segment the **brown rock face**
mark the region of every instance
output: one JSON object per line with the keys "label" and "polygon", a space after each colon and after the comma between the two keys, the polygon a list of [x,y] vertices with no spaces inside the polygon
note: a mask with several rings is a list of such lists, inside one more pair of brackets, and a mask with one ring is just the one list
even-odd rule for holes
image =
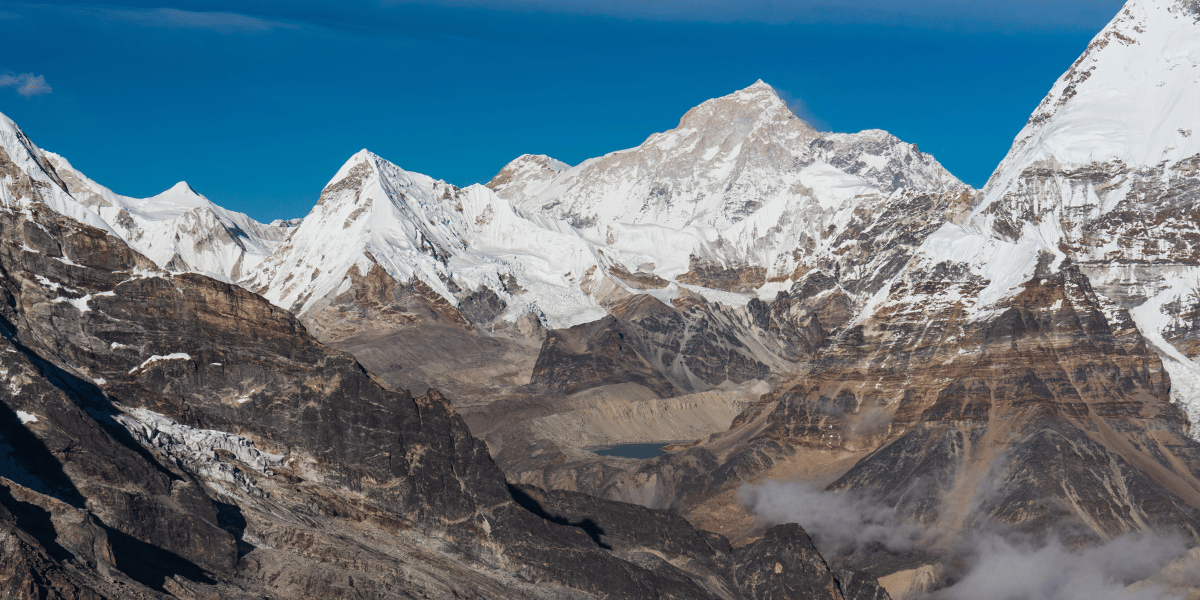
{"label": "brown rock face", "polygon": [[[703,444],[642,466],[641,474],[674,491],[675,504],[699,520],[728,501],[728,494],[743,482],[787,472],[795,464],[821,456],[845,456],[852,466],[828,488],[868,495],[903,518],[949,540],[968,531],[997,531],[1032,537],[1055,535],[1080,543],[1108,539],[1124,533],[1161,530],[1178,531],[1194,539],[1200,531],[1200,445],[1186,436],[1187,421],[1169,398],[1169,381],[1159,361],[1122,311],[1104,303],[1077,268],[1067,263],[1058,271],[1043,270],[991,318],[970,321],[959,306],[904,302],[916,287],[940,295],[950,286],[972,285],[970,278],[954,281],[949,272],[914,273],[892,285],[890,303],[872,319],[851,328],[817,356],[810,371],[738,419],[731,430]],[[832,559],[871,568],[879,576],[899,567],[900,562],[860,553]],[[705,453],[717,459],[687,466]]]}
{"label": "brown rock face", "polygon": [[419,279],[403,284],[396,281],[373,261],[367,273],[361,273],[355,265],[346,276],[350,283],[346,291],[309,311],[304,319],[315,335],[327,343],[340,341],[363,332],[398,329],[417,323],[434,323],[469,328],[471,324],[458,308],[451,305]]}
{"label": "brown rock face", "polygon": [[730,268],[719,265],[706,264],[693,255],[691,259],[691,267],[689,271],[676,278],[680,282],[725,291],[743,293],[750,293],[763,285],[766,281],[766,272],[764,268],[745,265]]}
{"label": "brown rock face", "polygon": [[755,299],[742,309],[734,309],[718,304],[710,304],[697,297],[691,302],[673,308],[647,295],[634,296],[609,308],[609,317],[565,330],[553,330],[545,339],[530,383],[568,394],[604,385],[635,382],[664,397],[711,388],[727,381],[736,383],[763,378],[809,357],[822,342],[825,334],[817,317],[784,294],[770,305]]}
{"label": "brown rock face", "polygon": [[[246,290],[194,274],[167,275],[119,241],[36,205],[29,215],[0,209],[0,370],[5,375],[0,397],[0,586],[17,598],[300,597],[491,597],[758,598],[740,591],[732,579],[742,560],[721,536],[697,531],[681,519],[640,508],[578,496],[556,500],[533,488],[509,488],[481,442],[472,437],[450,404],[434,390],[418,398],[382,387],[349,356],[318,344],[291,315]],[[782,560],[796,561],[783,546]]]}

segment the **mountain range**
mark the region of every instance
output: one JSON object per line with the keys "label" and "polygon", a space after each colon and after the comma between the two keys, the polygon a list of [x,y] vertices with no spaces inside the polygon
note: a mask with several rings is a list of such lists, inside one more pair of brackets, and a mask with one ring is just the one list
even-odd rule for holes
{"label": "mountain range", "polygon": [[[305,218],[263,224],[216,205],[183,182],[152,199],[122,197],[85,176],[63,157],[40,149],[10,120],[0,117],[0,266],[3,270],[0,499],[4,549],[0,577],[18,597],[434,597],[861,598],[976,597],[991,555],[982,541],[1101,549],[1125,539],[1170,540],[1155,560],[1103,585],[1199,598],[1200,516],[1200,112],[1200,8],[1192,0],[1131,0],[1051,89],[982,190],[965,185],[920,149],[878,129],[851,134],[816,131],[762,81],[689,110],[676,128],[575,167],[544,155],[520,155],[486,184],[462,188],[406,170],[365,149],[341,165]],[[663,447],[654,459],[601,456],[596,448],[637,443]]]}

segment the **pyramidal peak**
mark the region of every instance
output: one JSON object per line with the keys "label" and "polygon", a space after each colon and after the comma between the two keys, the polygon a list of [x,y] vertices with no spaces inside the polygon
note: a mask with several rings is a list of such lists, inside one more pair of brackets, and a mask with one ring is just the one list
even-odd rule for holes
{"label": "pyramidal peak", "polygon": [[[365,150],[353,156],[324,189],[316,206],[289,234],[288,242],[241,282],[277,305],[325,324],[316,327],[322,331],[342,318],[337,308],[369,281],[390,280],[408,295],[385,302],[417,302],[440,306],[437,310],[453,312],[462,295],[487,288],[515,321],[536,307],[552,324],[569,326],[604,315],[574,282],[582,275],[596,272],[595,256],[585,241],[573,232],[548,229],[517,215],[508,202],[479,184],[463,189],[418,173],[409,172]],[[510,291],[505,281],[517,282]]]}
{"label": "pyramidal peak", "polygon": [[422,174],[407,171],[384,158],[364,148],[353,155],[345,162],[323,189],[314,212],[318,209],[326,213],[337,212],[340,206],[368,204],[354,216],[362,215],[372,200],[379,200],[385,197],[404,197],[413,193],[423,198],[427,191],[436,189],[440,193],[443,188],[453,188],[451,185]]}
{"label": "pyramidal peak", "polygon": [[688,111],[681,119],[677,130],[691,128],[704,129],[734,125],[744,128],[747,121],[754,122],[754,129],[769,123],[801,124],[804,128],[815,133],[815,129],[794,114],[772,86],[759,79],[754,84],[730,94],[706,101]]}
{"label": "pyramidal peak", "polygon": [[362,166],[358,171],[360,174],[371,168],[370,165],[380,158],[369,150],[364,148],[352,155],[341,167],[326,185],[324,189],[334,185],[346,178],[353,169]]}
{"label": "pyramidal peak", "polygon": [[[926,154],[879,129],[855,134],[822,134],[794,114],[772,86],[760,80],[745,89],[703,102],[687,112],[673,130],[650,135],[641,146],[608,154],[561,171],[539,167],[534,159],[518,159],[503,169],[489,185],[523,212],[566,221],[582,229],[614,223],[662,226],[675,229],[694,227],[727,230],[772,204],[815,217],[814,227],[828,227],[835,213],[861,203],[863,198],[888,195],[903,187],[913,193],[945,193],[966,187]],[[814,202],[825,218],[802,207]]]}
{"label": "pyramidal peak", "polygon": [[185,181],[180,181],[170,188],[169,188],[168,192],[180,194],[190,194],[199,196],[200,194],[189,184]]}

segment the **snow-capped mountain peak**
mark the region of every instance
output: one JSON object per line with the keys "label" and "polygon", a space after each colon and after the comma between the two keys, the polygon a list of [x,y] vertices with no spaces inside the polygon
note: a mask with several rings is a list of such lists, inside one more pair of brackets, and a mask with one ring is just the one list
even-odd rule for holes
{"label": "snow-capped mountain peak", "polygon": [[310,214],[291,232],[285,244],[242,283],[278,305],[301,315],[313,316],[328,308],[335,315],[343,294],[361,294],[354,288],[385,277],[392,281],[386,294],[372,301],[395,318],[403,319],[406,296],[444,313],[453,313],[462,296],[487,288],[514,320],[531,311],[542,313],[553,326],[567,326],[604,315],[577,285],[586,275],[595,272],[596,259],[587,243],[563,224],[559,229],[551,222],[534,223],[518,215],[507,201],[479,184],[463,189],[401,168],[364,149],[350,158],[325,188]]}
{"label": "snow-capped mountain peak", "polygon": [[287,234],[282,228],[260,223],[245,215],[220,207],[182,181],[158,195],[142,199],[120,195],[88,178],[63,157],[51,152],[43,152],[46,160],[60,176],[66,189],[83,205],[109,225],[114,233],[163,268],[173,271],[196,271],[227,280],[238,279],[264,259]]}
{"label": "snow-capped mountain peak", "polygon": [[[1021,178],[1030,170],[1072,169],[1093,164],[1099,170],[1131,172],[1162,165],[1167,167],[1200,154],[1200,36],[1197,4],[1188,0],[1133,0],[1091,41],[1083,55],[1059,79],[1016,138],[1011,149],[984,189],[984,199],[972,216],[985,229],[999,228],[1001,235],[1010,234],[1004,215],[1025,209],[1024,205],[1004,207],[1020,194]],[[1128,187],[1117,185],[1086,191],[1072,202],[1075,207],[1089,206],[1095,215],[1112,210],[1129,191]],[[1056,206],[1040,205],[1029,210],[1036,217],[1056,210]]]}
{"label": "snow-capped mountain peak", "polygon": [[580,228],[613,223],[658,225],[678,229],[689,226],[725,230],[749,218],[764,206],[781,201],[794,207],[821,196],[817,203],[827,207],[834,196],[823,195],[821,190],[863,190],[847,194],[837,192],[842,207],[852,210],[856,197],[890,193],[902,187],[917,193],[939,193],[963,187],[961,183],[927,155],[880,130],[851,134],[822,134],[794,115],[772,87],[761,81],[729,95],[703,102],[685,114],[675,129],[652,135],[640,146],[588,160],[570,169],[542,168],[535,157],[521,157],[506,167],[490,185],[523,211],[569,221]]}

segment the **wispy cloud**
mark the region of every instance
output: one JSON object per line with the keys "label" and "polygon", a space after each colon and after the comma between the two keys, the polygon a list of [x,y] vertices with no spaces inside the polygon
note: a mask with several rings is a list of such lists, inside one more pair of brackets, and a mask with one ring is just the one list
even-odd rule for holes
{"label": "wispy cloud", "polygon": [[931,530],[903,522],[895,513],[893,509],[854,492],[830,492],[805,482],[783,482],[768,480],[760,485],[745,485],[739,489],[738,499],[762,524],[799,523],[807,531],[822,554],[828,557],[836,557],[853,551],[875,546],[881,546],[895,552],[907,552],[921,539],[931,534]]}
{"label": "wispy cloud", "polygon": [[819,131],[831,131],[829,124],[825,121],[819,118],[802,99],[784,90],[778,88],[774,88],[777,94],[787,105],[790,110],[798,117],[802,119]]}
{"label": "wispy cloud", "polygon": [[6,74],[0,75],[0,88],[14,88],[18,93],[27,98],[36,96],[45,95],[52,93],[52,88],[47,84],[43,75],[35,75],[31,73],[16,74],[18,75]]}
{"label": "wispy cloud", "polygon": [[27,10],[47,11],[62,15],[86,18],[105,23],[118,23],[135,26],[187,30],[199,30],[230,34],[260,33],[278,29],[295,29],[300,26],[295,23],[224,11],[195,11],[172,8],[146,8],[84,5],[80,4],[66,5],[24,4],[18,6]]}
{"label": "wispy cloud", "polygon": [[787,2],[776,0],[613,0],[606,2],[587,0],[381,0],[384,6],[432,5],[526,12],[551,12],[661,21],[732,23],[884,24],[943,30],[1052,30],[1062,28],[1098,29],[1112,18],[1124,4],[1124,0],[976,0],[969,2],[958,0],[809,0]]}
{"label": "wispy cloud", "polygon": [[979,598],[1021,598],[1031,600],[1182,600],[1180,595],[1171,593],[1163,586],[1147,582],[1141,586],[1128,587],[1133,583],[1145,580],[1187,551],[1180,536],[1145,534],[1121,536],[1096,547],[1071,548],[1054,538],[1041,545],[1011,543],[997,536],[985,536],[978,540],[972,557],[968,559],[966,573],[954,584],[932,596],[937,600],[963,600]]}

